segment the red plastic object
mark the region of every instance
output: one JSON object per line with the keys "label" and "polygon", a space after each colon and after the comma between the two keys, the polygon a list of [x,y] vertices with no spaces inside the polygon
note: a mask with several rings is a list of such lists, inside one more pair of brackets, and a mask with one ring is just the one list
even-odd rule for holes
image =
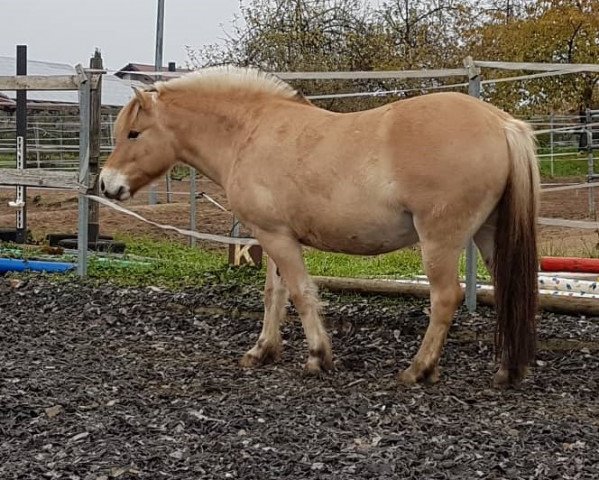
{"label": "red plastic object", "polygon": [[599,259],[590,258],[568,257],[542,257],[540,263],[540,270],[547,272],[572,272],[599,273]]}

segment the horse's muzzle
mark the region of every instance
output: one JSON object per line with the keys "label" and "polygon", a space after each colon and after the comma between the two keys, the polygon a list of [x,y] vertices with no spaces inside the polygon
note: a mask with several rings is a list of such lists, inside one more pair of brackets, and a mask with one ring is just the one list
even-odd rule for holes
{"label": "horse's muzzle", "polygon": [[99,180],[99,188],[101,193],[107,198],[122,201],[129,199],[131,196],[130,188],[126,177],[122,174],[114,170],[108,169],[101,172]]}

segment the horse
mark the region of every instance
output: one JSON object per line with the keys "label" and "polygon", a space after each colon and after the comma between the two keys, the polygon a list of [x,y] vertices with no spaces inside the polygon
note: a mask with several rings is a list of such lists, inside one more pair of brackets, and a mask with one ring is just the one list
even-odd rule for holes
{"label": "horse", "polygon": [[98,177],[103,196],[123,202],[179,162],[195,168],[224,189],[231,210],[267,253],[263,327],[255,344],[239,361],[246,368],[281,359],[282,346],[280,327],[290,299],[301,319],[308,346],[307,372],[316,373],[333,368],[331,341],[323,325],[319,295],[303,260],[303,245],[325,251],[361,255],[378,255],[420,243],[424,270],[430,283],[430,319],[419,349],[398,380],[406,384],[439,381],[439,361],[453,317],[464,298],[458,275],[459,257],[470,239],[474,240],[493,278],[497,317],[494,342],[498,369],[493,378],[495,386],[506,387],[520,383],[535,356],[538,300],[536,223],[540,184],[534,133],[528,124],[487,103],[458,92],[431,93],[356,112],[339,113],[319,108],[286,82],[259,69],[227,66],[202,69],[134,92],[130,101],[120,110],[115,125],[115,147]]}

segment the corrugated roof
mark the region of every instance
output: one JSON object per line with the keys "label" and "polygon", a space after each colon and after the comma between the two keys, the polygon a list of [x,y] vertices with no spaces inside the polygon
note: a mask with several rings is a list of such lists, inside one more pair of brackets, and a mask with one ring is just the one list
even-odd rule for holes
{"label": "corrugated roof", "polygon": [[[113,75],[104,75],[102,85],[102,104],[108,106],[123,106],[131,99],[132,95],[131,86],[140,83],[125,79],[121,79]],[[27,65],[27,73],[33,75],[71,75],[75,74],[75,67],[67,64],[36,61],[28,60]],[[78,104],[78,93],[75,91],[28,91],[28,99],[43,102],[66,103]],[[0,56],[0,76],[10,76],[15,75],[16,69],[16,61],[14,57],[8,57]],[[12,99],[16,99],[16,92],[12,91],[1,91],[2,95]]]}
{"label": "corrugated roof", "polygon": [[[153,72],[156,70],[154,65],[137,63],[129,63],[119,71],[115,73],[115,75],[124,74],[130,71],[147,72]],[[186,68],[176,67],[175,71],[181,73],[187,73],[192,71]],[[168,72],[168,66],[163,66],[160,71]]]}

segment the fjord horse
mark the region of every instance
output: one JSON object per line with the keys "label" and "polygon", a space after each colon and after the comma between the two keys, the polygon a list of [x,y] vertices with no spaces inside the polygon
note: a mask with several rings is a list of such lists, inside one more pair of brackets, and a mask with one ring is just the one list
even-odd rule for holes
{"label": "fjord horse", "polygon": [[320,317],[318,293],[305,268],[301,245],[327,251],[363,255],[383,254],[420,242],[425,272],[430,282],[431,319],[421,345],[410,366],[399,377],[404,383],[439,380],[438,364],[453,316],[464,297],[458,281],[458,258],[472,236],[494,278],[497,314],[495,342],[500,365],[494,381],[498,386],[519,382],[534,356],[536,343],[537,273],[536,222],[539,188],[539,174],[535,156],[535,139],[530,127],[499,109],[461,93],[430,94],[396,102],[370,110],[341,114],[318,108],[283,81],[270,74],[248,68],[221,67],[202,70],[138,91],[120,112],[116,124],[116,145],[100,175],[100,189],[106,197],[124,201],[179,162],[195,167],[225,190],[231,210],[250,230],[268,255],[263,328],[257,342],[240,361],[245,368],[280,358],[281,350],[280,326],[289,297],[301,317],[309,349],[306,369],[314,373],[333,366],[331,344]]}

